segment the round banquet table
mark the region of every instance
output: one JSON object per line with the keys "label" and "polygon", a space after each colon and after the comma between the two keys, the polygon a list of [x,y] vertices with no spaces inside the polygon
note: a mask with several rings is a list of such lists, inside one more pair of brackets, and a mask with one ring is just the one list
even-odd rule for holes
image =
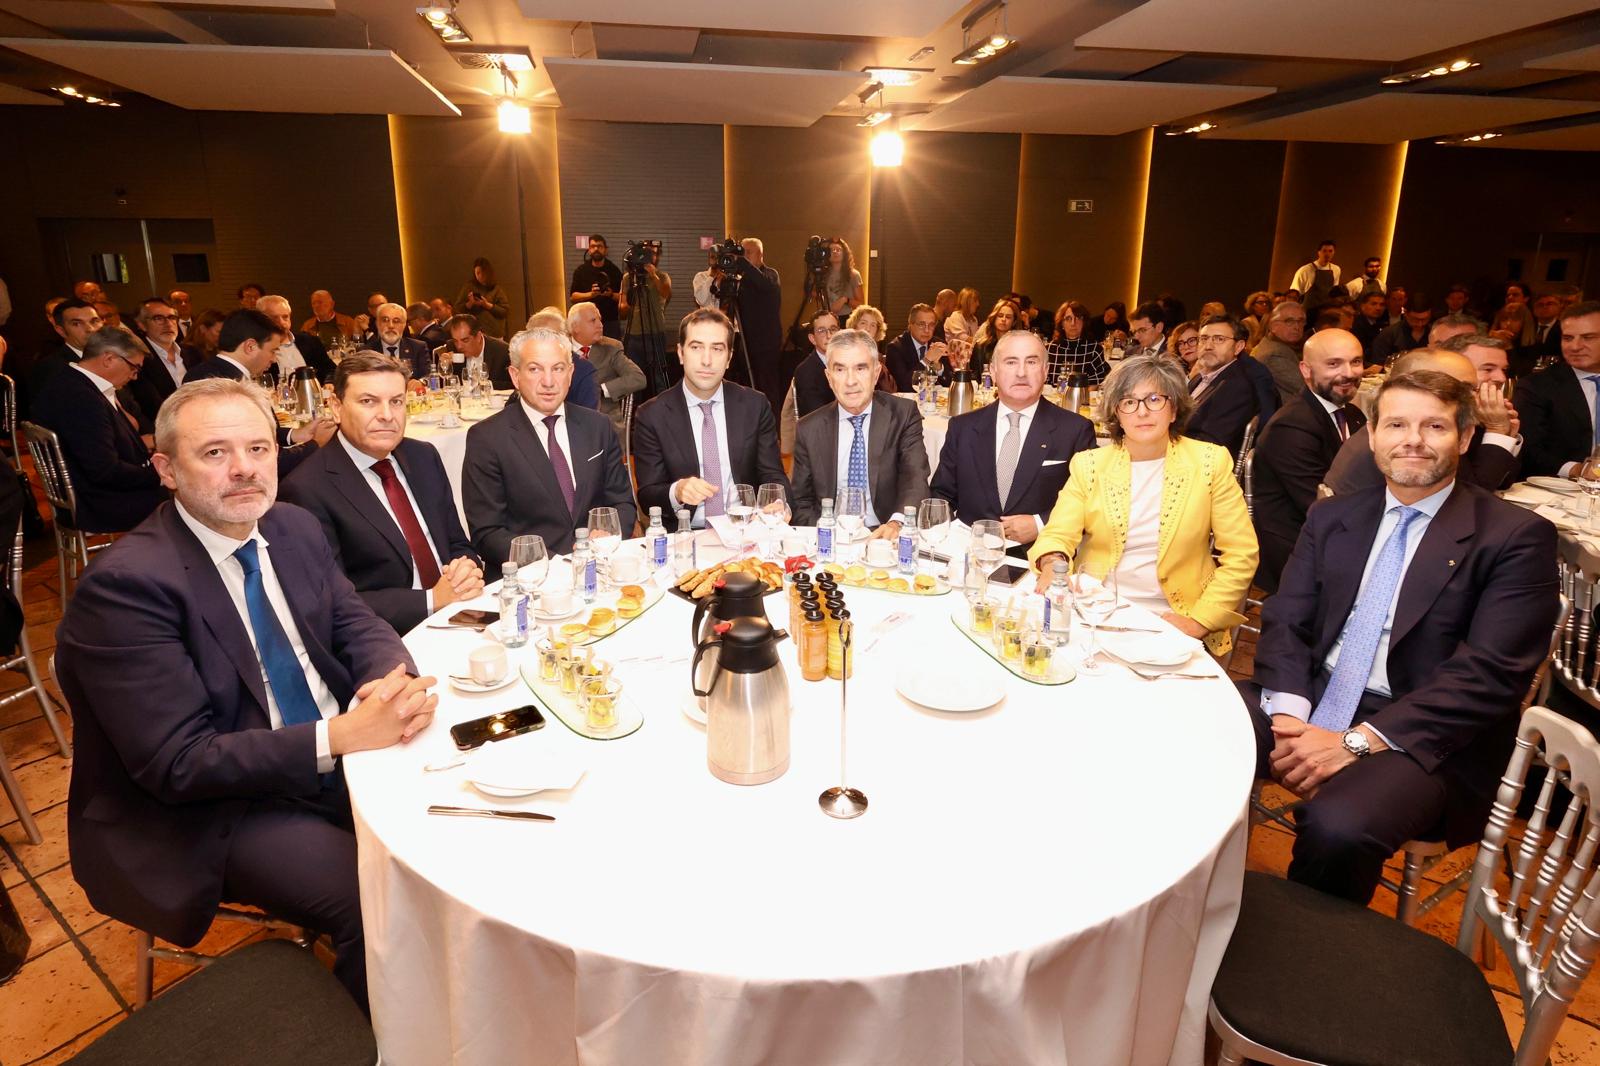
{"label": "round banquet table", "polygon": [[476,422],[464,421],[459,427],[445,428],[434,422],[427,423],[421,422],[414,416],[408,419],[405,432],[407,438],[426,442],[435,447],[439,454],[451,485],[456,506],[465,526],[465,517],[462,502],[462,472],[464,461],[467,430]]}
{"label": "round banquet table", "polygon": [[[1200,1064],[1208,993],[1237,914],[1248,833],[1246,809],[1254,762],[1253,737],[1238,693],[1211,659],[1195,659],[1217,679],[1142,681],[1120,666],[1052,688],[1008,674],[951,624],[961,593],[924,597],[848,588],[861,651],[849,690],[849,783],[866,791],[871,808],[856,821],[831,820],[816,801],[839,777],[840,683],[802,681],[791,641],[781,646],[793,706],[791,766],[779,780],[749,788],[723,783],[707,771],[705,730],[680,711],[688,692],[691,606],[670,594],[594,648],[615,666],[646,720],[634,735],[607,743],[579,738],[551,715],[544,729],[502,742],[535,757],[578,758],[587,772],[574,789],[517,800],[492,800],[465,783],[472,765],[426,774],[422,766],[453,756],[449,725],[533,701],[522,681],[492,694],[463,696],[444,680],[484,638],[468,630],[416,629],[405,638],[421,670],[441,677],[437,721],[410,744],[344,759],[357,829],[373,1023],[389,1066],[576,1064],[847,1066],[890,1063]],[[977,714],[931,711],[896,694],[896,670],[997,671],[1006,697]],[[544,811],[557,822],[427,816],[429,803]],[[782,593],[766,601],[774,625],[787,625]],[[912,616],[895,629],[876,630],[893,611]],[[1129,609],[1117,618],[1141,625],[1154,617]]]}

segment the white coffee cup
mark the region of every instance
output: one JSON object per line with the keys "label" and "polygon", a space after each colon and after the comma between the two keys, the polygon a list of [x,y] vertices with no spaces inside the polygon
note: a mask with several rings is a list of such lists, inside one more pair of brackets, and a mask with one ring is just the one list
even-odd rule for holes
{"label": "white coffee cup", "polygon": [[539,606],[539,612],[548,616],[555,616],[564,615],[572,610],[573,602],[573,592],[570,588],[552,587],[548,581],[541,591]]}
{"label": "white coffee cup", "polygon": [[507,658],[504,646],[497,644],[490,645],[486,644],[476,648],[469,653],[469,674],[475,682],[482,685],[494,684],[505,676],[507,668]]}
{"label": "white coffee cup", "polygon": [[867,560],[869,565],[876,567],[886,567],[894,565],[896,558],[896,546],[887,540],[879,539],[868,542],[867,548]]}
{"label": "white coffee cup", "polygon": [[609,575],[613,584],[619,585],[636,583],[643,578],[645,569],[643,558],[635,554],[623,553],[613,556],[610,562]]}

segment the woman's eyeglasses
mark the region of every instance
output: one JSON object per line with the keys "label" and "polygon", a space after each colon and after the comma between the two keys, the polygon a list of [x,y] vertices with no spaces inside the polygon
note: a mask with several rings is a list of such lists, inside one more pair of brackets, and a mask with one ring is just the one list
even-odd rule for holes
{"label": "woman's eyeglasses", "polygon": [[1116,408],[1120,413],[1133,414],[1142,406],[1149,412],[1157,413],[1165,409],[1170,402],[1167,396],[1155,393],[1142,397],[1126,397],[1119,401]]}

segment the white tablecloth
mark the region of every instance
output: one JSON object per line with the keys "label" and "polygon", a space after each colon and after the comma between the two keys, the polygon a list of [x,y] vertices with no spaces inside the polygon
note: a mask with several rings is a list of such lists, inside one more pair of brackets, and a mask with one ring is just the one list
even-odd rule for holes
{"label": "white tablecloth", "polygon": [[[1240,700],[1227,680],[1142,682],[1121,668],[1048,689],[1006,675],[1007,698],[977,715],[931,712],[895,694],[896,664],[939,663],[977,672],[1001,669],[951,625],[960,593],[924,599],[853,589],[846,598],[865,642],[873,625],[897,609],[916,616],[861,657],[850,690],[850,779],[872,803],[859,821],[834,822],[815,803],[838,774],[839,683],[801,681],[790,642],[781,652],[793,700],[791,768],[776,782],[749,788],[722,783],[707,772],[704,731],[680,712],[689,666],[627,663],[629,657],[688,654],[690,606],[670,596],[596,649],[614,663],[647,716],[642,730],[614,743],[583,740],[552,719],[543,730],[503,743],[580,754],[590,769],[576,789],[520,801],[491,801],[464,784],[465,768],[424,775],[421,767],[452,752],[448,725],[531,701],[522,685],[471,698],[443,687],[437,723],[410,745],[345,759],[357,826],[373,1021],[389,1066],[556,1064],[843,1066],[892,1063],[1123,1064],[1200,1063],[1209,987],[1238,913],[1254,741]],[[478,635],[418,628],[406,640],[424,672],[461,672]],[[429,816],[429,802],[541,810],[558,816],[554,825]],[[767,600],[775,624],[787,624],[782,595]]]}
{"label": "white tablecloth", "polygon": [[443,428],[436,424],[421,424],[414,417],[408,420],[405,434],[408,438],[426,442],[434,446],[439,453],[453,490],[456,505],[465,527],[465,518],[461,495],[462,475],[467,431],[473,423],[465,422],[458,428]]}

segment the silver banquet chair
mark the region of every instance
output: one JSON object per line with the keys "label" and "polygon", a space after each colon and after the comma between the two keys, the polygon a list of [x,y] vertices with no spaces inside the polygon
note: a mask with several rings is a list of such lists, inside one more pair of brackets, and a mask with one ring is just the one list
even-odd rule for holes
{"label": "silver banquet chair", "polygon": [[70,475],[56,433],[34,423],[24,422],[21,427],[52,511],[52,521],[57,553],[61,608],[66,609],[68,579],[76,580],[81,568],[87,568],[90,554],[109,546],[109,540],[90,544],[90,538],[110,536],[106,534],[80,528],[76,515],[76,499]]}
{"label": "silver banquet chair", "polygon": [[[1430,1062],[1467,1066],[1535,1066],[1545,1063],[1574,997],[1600,951],[1600,885],[1595,862],[1600,846],[1600,746],[1587,730],[1543,707],[1533,707],[1522,718],[1515,747],[1476,856],[1455,947],[1363,907],[1272,876],[1247,872],[1240,915],[1213,988],[1208,1018],[1223,1044],[1218,1066],[1240,1066],[1246,1059],[1271,1066],[1310,1066],[1331,1062],[1359,1066]],[[1469,954],[1485,932],[1503,950],[1516,978],[1526,1019],[1514,1046],[1491,988]],[[1512,827],[1531,770],[1542,763],[1552,769],[1539,785],[1534,814],[1519,837]]]}

